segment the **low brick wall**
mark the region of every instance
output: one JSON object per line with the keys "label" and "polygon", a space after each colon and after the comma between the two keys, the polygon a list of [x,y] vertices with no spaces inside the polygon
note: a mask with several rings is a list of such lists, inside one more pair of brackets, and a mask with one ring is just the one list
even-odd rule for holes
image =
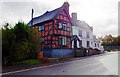
{"label": "low brick wall", "polygon": [[88,54],[89,56],[94,55],[100,54],[101,52],[101,51],[97,49],[93,49],[92,48],[88,49]]}

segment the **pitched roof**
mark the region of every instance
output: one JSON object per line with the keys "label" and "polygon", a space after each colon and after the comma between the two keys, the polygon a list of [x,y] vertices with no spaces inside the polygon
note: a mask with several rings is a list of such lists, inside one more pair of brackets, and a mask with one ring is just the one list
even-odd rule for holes
{"label": "pitched roof", "polygon": [[[61,9],[63,7],[60,7],[54,10],[45,12],[43,15],[33,18],[33,25],[47,21],[52,20]],[[30,26],[31,26],[31,24],[32,20],[27,24]]]}
{"label": "pitched roof", "polygon": [[93,36],[93,41],[96,42],[100,43],[100,40],[98,39],[97,38],[94,34]]}
{"label": "pitched roof", "polygon": [[84,21],[81,21],[79,19],[77,24],[79,24],[77,25],[83,28],[89,29],[93,30],[94,29],[90,26]]}

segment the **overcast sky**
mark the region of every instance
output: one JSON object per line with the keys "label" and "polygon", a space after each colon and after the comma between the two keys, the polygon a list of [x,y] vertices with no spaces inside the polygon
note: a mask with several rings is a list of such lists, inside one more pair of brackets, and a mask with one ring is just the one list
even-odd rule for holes
{"label": "overcast sky", "polygon": [[31,20],[31,10],[33,7],[34,11],[34,17],[41,15],[45,12],[48,11],[52,10],[61,6],[66,1],[68,1],[70,5],[70,15],[73,12],[77,12],[78,16],[78,19],[81,20],[85,21],[91,26],[93,26],[93,30],[95,35],[98,36],[102,36],[106,35],[111,34],[114,36],[117,36],[118,34],[118,1],[120,0],[1,0],[0,3],[0,25],[4,23],[4,22],[8,22],[12,24],[13,24],[19,21],[23,21],[27,23]]}

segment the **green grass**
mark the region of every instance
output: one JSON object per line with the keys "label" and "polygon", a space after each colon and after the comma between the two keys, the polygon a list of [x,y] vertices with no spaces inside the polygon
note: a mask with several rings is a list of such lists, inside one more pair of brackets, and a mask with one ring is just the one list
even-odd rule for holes
{"label": "green grass", "polygon": [[42,63],[43,62],[37,59],[28,59],[30,60],[26,60],[18,62],[20,64],[22,64],[33,65]]}
{"label": "green grass", "polygon": [[112,50],[108,48],[109,49],[106,49],[104,50],[110,52]]}
{"label": "green grass", "polygon": [[61,58],[48,58],[48,60],[59,60]]}
{"label": "green grass", "polygon": [[65,56],[56,58],[48,58],[49,61],[55,61],[63,59],[72,58],[73,58],[73,55],[69,56]]}
{"label": "green grass", "polygon": [[73,55],[69,55],[71,56],[65,56],[62,58],[73,58]]}

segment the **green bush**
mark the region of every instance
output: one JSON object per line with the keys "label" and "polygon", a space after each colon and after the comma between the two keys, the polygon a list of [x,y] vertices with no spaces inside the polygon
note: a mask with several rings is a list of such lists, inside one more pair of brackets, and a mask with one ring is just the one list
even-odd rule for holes
{"label": "green bush", "polygon": [[80,48],[78,48],[75,52],[75,56],[78,57],[86,56],[86,48],[82,47]]}
{"label": "green bush", "polygon": [[2,64],[5,65],[10,65],[17,62],[18,61],[20,61],[28,59],[33,59],[37,58],[36,55],[36,53],[40,50],[40,46],[39,44],[40,38],[37,34],[37,31],[34,29],[30,27],[26,24],[23,22],[19,22],[14,25],[11,25],[15,27],[9,27],[12,26],[8,23],[7,22],[4,26],[3,24],[4,27],[1,29],[2,33]]}
{"label": "green bush", "polygon": [[106,49],[106,51],[110,52],[112,50],[110,49]]}

